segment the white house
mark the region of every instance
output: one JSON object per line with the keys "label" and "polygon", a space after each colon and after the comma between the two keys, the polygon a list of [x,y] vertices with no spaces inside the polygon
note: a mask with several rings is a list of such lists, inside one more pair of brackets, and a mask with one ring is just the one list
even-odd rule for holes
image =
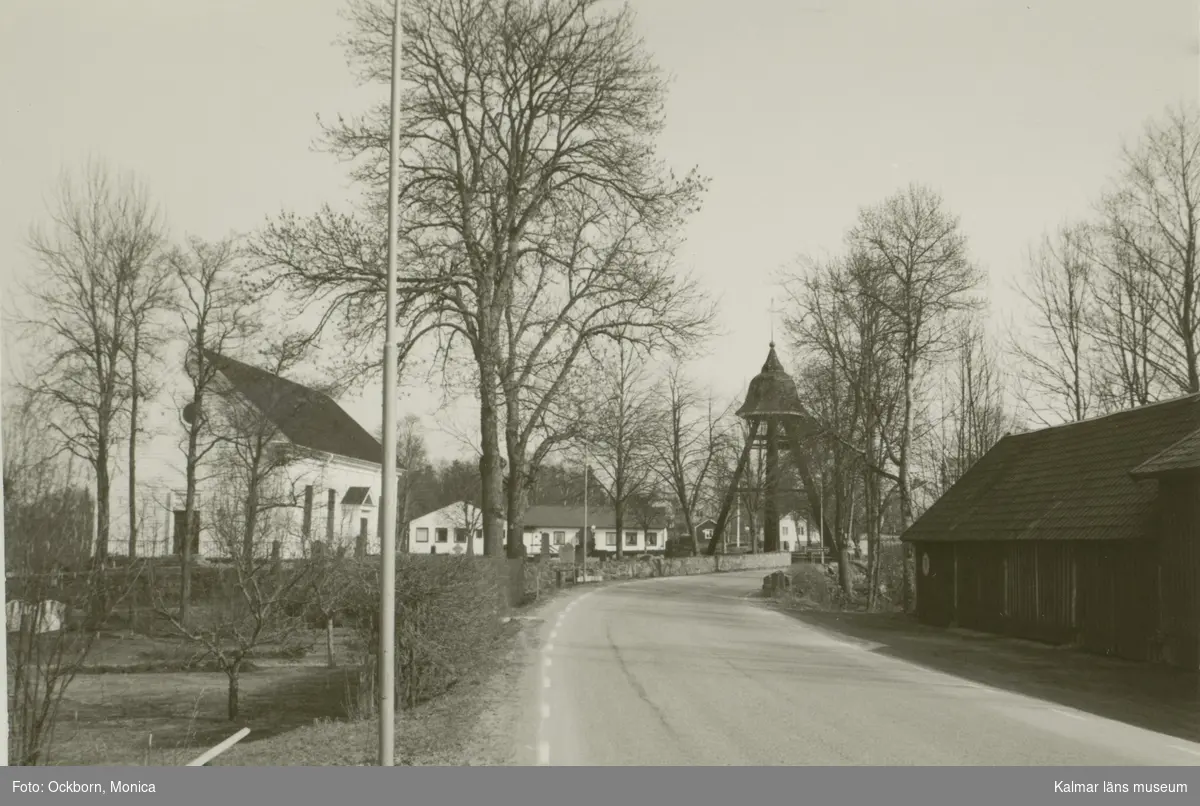
{"label": "white house", "polygon": [[820,528],[819,524],[801,515],[786,515],[780,518],[779,534],[781,551],[794,551],[802,549],[810,545],[815,545],[819,547],[821,543]]}
{"label": "white house", "polygon": [[[784,551],[797,551],[809,545],[820,545],[820,525],[803,516],[791,515],[784,515],[779,520],[780,549]],[[736,515],[731,515],[725,529],[726,545],[730,547],[749,546],[749,527],[744,515],[741,521],[742,535],[738,534],[738,521]],[[701,522],[695,527],[703,544],[711,540],[715,531],[716,521],[710,518]],[[757,535],[760,542],[764,539],[764,529],[760,526],[757,530]]]}
{"label": "white house", "polygon": [[[606,507],[588,507],[586,525],[594,539],[594,549],[596,553],[616,555],[618,539],[625,554],[661,553],[665,551],[667,534],[666,520],[659,514],[647,523],[632,513],[625,514],[621,536],[616,531],[615,511]],[[583,507],[539,505],[531,507],[526,511],[523,520],[525,525],[523,539],[528,554],[541,554],[543,539],[548,541],[551,554],[556,554],[563,545],[580,545],[585,523]]]}
{"label": "white house", "polygon": [[483,554],[482,512],[469,502],[459,501],[411,520],[408,530],[408,552],[415,554]]}
{"label": "white house", "polygon": [[[464,501],[451,504],[412,520],[409,529],[409,552],[419,554],[471,553],[483,555],[482,513],[470,503]],[[537,505],[525,511],[523,541],[527,555],[540,555],[544,538],[548,543],[551,556],[557,556],[562,546],[580,546],[584,525],[584,508],[580,507]],[[623,550],[627,554],[660,553],[665,550],[667,531],[665,520],[658,518],[646,525],[632,514],[628,514],[623,525]],[[587,525],[594,539],[596,553],[616,554],[617,538],[614,512],[610,508],[588,508]]]}
{"label": "white house", "polygon": [[[215,353],[206,354],[218,372],[209,396],[212,410],[205,413],[216,422],[233,420],[251,413],[262,423],[270,455],[290,457],[267,480],[255,552],[272,552],[276,543],[282,558],[304,556],[318,543],[359,553],[378,554],[382,445],[329,396],[259,368]],[[193,414],[177,402],[186,399],[191,386],[185,372],[171,373],[148,421],[151,436],[140,443],[138,458],[138,534],[135,550],[139,556],[161,556],[180,552],[185,516],[186,423]],[[202,470],[196,501],[198,528],[193,528],[192,551],[200,557],[228,556],[229,551],[214,525],[221,493],[216,481],[217,451],[210,453]],[[112,484],[109,554],[129,554],[128,470],[119,467]],[[236,511],[236,504],[224,508],[226,512]]]}

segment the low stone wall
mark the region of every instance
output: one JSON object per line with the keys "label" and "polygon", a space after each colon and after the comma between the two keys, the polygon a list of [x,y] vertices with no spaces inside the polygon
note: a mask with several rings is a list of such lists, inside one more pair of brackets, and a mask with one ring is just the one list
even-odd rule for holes
{"label": "low stone wall", "polygon": [[787,551],[755,554],[703,556],[675,558],[657,557],[639,557],[619,561],[611,559],[588,562],[589,573],[597,572],[606,579],[636,579],[696,575],[747,570],[785,568],[791,565],[791,555]]}
{"label": "low stone wall", "polygon": [[769,553],[724,555],[716,556],[717,564],[716,570],[722,572],[731,571],[781,568],[791,567],[792,557],[790,552],[773,552]]}

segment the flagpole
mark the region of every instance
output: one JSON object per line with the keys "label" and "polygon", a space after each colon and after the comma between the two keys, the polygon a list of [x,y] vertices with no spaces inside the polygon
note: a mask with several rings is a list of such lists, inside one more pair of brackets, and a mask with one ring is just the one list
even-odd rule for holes
{"label": "flagpole", "polygon": [[400,136],[399,117],[402,41],[402,0],[395,0],[391,86],[388,221],[388,257],[386,287],[386,312],[383,378],[383,456],[381,499],[382,516],[379,669],[379,766],[394,766],[395,689],[394,673],[395,619],[395,548],[398,486],[397,479],[397,309],[398,171]]}

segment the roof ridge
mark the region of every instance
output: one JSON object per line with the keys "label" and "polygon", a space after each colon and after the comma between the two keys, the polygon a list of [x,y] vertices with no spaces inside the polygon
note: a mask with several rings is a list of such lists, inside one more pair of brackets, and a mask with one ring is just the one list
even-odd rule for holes
{"label": "roof ridge", "polygon": [[1200,403],[1200,392],[1196,393],[1186,393],[1175,397],[1157,401],[1139,406],[1073,421],[1022,432],[1006,434],[1003,439],[1024,437],[1097,422],[1108,419],[1133,415],[1145,411],[1168,405],[1190,401]]}

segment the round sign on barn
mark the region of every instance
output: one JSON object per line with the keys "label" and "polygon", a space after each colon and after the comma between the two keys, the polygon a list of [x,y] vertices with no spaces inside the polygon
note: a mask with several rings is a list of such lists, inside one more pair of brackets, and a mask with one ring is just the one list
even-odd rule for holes
{"label": "round sign on barn", "polygon": [[930,559],[928,553],[922,553],[922,573],[927,576],[929,575],[930,571]]}

